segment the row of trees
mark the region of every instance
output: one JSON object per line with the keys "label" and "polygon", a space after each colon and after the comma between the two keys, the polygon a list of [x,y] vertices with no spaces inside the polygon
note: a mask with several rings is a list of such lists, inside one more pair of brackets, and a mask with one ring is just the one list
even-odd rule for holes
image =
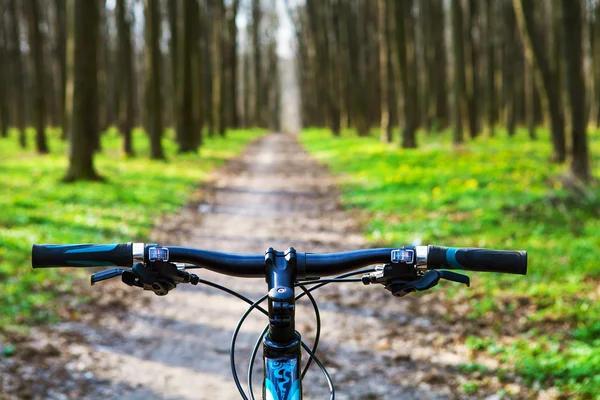
{"label": "row of trees", "polygon": [[[150,138],[152,159],[164,159],[161,139],[165,126],[173,126],[180,152],[196,152],[203,141],[203,132],[209,135],[224,135],[227,128],[257,126],[279,129],[279,104],[280,90],[275,35],[277,20],[273,1],[208,0],[118,0],[109,3],[105,0],[0,0],[0,136],[7,136],[9,126],[17,129],[22,147],[27,147],[26,125],[36,129],[36,148],[39,153],[47,153],[46,126],[62,127],[64,138],[70,142],[70,165],[66,180],[98,178],[93,166],[93,152],[100,150],[100,133],[110,126],[117,126],[123,136],[123,152],[129,156],[135,156],[131,131],[136,124],[144,126]],[[240,33],[236,20],[241,12],[247,22]]]}
{"label": "row of trees", "polygon": [[[494,136],[496,127],[503,124],[512,136],[518,124],[526,126],[533,140],[537,124],[549,123],[553,147],[552,161],[565,162],[569,157],[572,172],[579,179],[587,181],[591,178],[586,133],[587,121],[597,126],[600,122],[600,3],[596,0],[427,0],[307,0],[299,6],[286,2],[295,27],[303,125],[327,125],[337,134],[346,126],[353,126],[360,135],[367,135],[371,127],[380,126],[383,141],[392,141],[392,126],[401,125],[401,146],[417,147],[415,132],[420,127],[430,131],[453,126],[455,143],[463,142],[466,130],[472,139],[485,131]],[[571,128],[569,136],[564,132],[567,121]]]}

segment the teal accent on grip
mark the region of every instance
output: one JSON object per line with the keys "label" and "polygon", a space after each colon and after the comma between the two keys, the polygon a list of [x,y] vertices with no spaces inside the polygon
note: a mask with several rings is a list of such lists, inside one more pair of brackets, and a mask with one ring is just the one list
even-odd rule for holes
{"label": "teal accent on grip", "polygon": [[71,253],[87,253],[91,251],[92,252],[106,252],[114,250],[117,246],[117,244],[111,244],[107,245],[94,245],[86,247],[68,250],[64,253],[66,254]]}
{"label": "teal accent on grip", "polygon": [[72,264],[86,265],[93,266],[101,266],[112,267],[116,267],[116,264],[113,263],[108,261],[92,261],[82,260],[79,260],[75,261],[66,261],[67,263]]}
{"label": "teal accent on grip", "polygon": [[448,248],[446,252],[446,259],[448,263],[452,268],[457,269],[464,269],[464,267],[457,261],[456,256],[456,252],[460,249],[456,248]]}

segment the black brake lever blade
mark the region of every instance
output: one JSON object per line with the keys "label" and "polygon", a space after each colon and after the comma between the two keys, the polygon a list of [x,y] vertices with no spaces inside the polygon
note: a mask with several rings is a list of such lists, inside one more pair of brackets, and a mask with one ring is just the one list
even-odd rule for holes
{"label": "black brake lever blade", "polygon": [[470,287],[470,279],[468,276],[445,270],[442,270],[437,272],[441,273],[440,274],[441,278],[455,282],[464,284],[468,287]]}
{"label": "black brake lever blade", "polygon": [[121,276],[125,269],[121,268],[113,268],[106,270],[102,271],[92,274],[91,279],[91,285],[93,285],[98,282],[116,277]]}

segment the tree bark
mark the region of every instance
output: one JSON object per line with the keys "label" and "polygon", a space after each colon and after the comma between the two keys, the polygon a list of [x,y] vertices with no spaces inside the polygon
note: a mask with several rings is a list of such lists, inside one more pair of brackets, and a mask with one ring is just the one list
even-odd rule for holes
{"label": "tree bark", "polygon": [[222,0],[212,0],[212,68],[212,120],[212,124],[215,130],[219,135],[224,136],[225,132],[223,113],[224,112],[223,101],[223,67],[224,67],[222,50],[223,46],[222,30],[223,10],[224,6]]}
{"label": "tree bark", "polygon": [[46,113],[44,96],[45,92],[43,38],[39,27],[40,23],[40,14],[38,0],[30,0],[25,3],[28,20],[29,45],[31,49],[33,65],[31,80],[32,78],[33,109],[36,132],[36,146],[38,153],[45,154],[49,152],[45,133],[46,117]]}
{"label": "tree bark", "polygon": [[66,83],[66,9],[65,0],[54,0],[54,7],[56,19],[54,29],[55,33],[56,49],[54,63],[54,67],[56,71],[55,75],[58,82],[56,83],[57,89],[57,99],[58,123],[63,129],[62,137],[66,139],[66,132],[64,132],[64,121],[66,117],[65,113]]}
{"label": "tree bark", "polygon": [[264,122],[261,113],[263,101],[262,61],[260,26],[262,17],[262,13],[261,9],[260,0],[252,0],[252,38],[253,48],[254,80],[254,106],[253,125],[258,126],[264,126]]}
{"label": "tree bark", "polygon": [[194,0],[183,0],[183,23],[179,23],[179,37],[178,41],[180,46],[178,53],[179,54],[178,65],[178,87],[177,92],[179,96],[178,104],[177,129],[177,135],[179,143],[179,153],[192,152],[196,152],[198,141],[194,138],[196,131],[193,108],[193,92],[192,55],[194,40],[194,25],[198,21],[194,17]]}
{"label": "tree bark", "polygon": [[416,78],[415,63],[414,40],[414,35],[413,24],[409,23],[409,19],[411,18],[412,0],[407,0],[394,5],[396,28],[396,41],[398,65],[399,77],[399,88],[398,92],[402,93],[403,101],[403,111],[404,125],[402,129],[402,147],[407,148],[414,148],[417,146],[416,141],[416,130],[417,126],[416,115],[414,104],[416,103],[416,87],[414,83]]}
{"label": "tree bark", "polygon": [[[9,117],[8,106],[9,99],[8,92],[8,79],[9,73],[8,62],[7,37],[4,27],[0,28],[0,137],[4,138],[8,136]],[[0,13],[0,24],[4,25],[4,15]]]}
{"label": "tree bark", "polygon": [[565,124],[560,97],[560,88],[555,84],[558,80],[558,75],[556,69],[552,65],[549,59],[539,31],[536,26],[534,19],[534,0],[513,0],[514,10],[526,51],[526,56],[534,64],[536,82],[541,93],[541,98],[551,122],[551,130],[553,146],[552,160],[561,163],[566,160]]}
{"label": "tree bark", "polygon": [[486,0],[486,20],[487,30],[486,35],[487,45],[486,49],[487,57],[487,61],[486,82],[488,99],[487,100],[487,126],[489,135],[493,137],[495,133],[495,126],[497,122],[496,105],[495,74],[495,41],[496,37],[495,26],[495,21],[496,17],[493,12],[494,4],[494,0]]}
{"label": "tree bark", "polygon": [[123,136],[123,152],[129,157],[135,156],[132,140],[133,121],[134,113],[134,99],[132,55],[131,34],[130,21],[127,15],[125,0],[117,0],[116,5],[116,10],[117,28],[119,39],[118,57],[119,67],[118,75],[119,79],[118,92],[119,90],[119,128]]}
{"label": "tree bark", "polygon": [[179,97],[177,80],[178,76],[178,30],[178,6],[182,3],[178,0],[172,0],[167,2],[170,34],[169,50],[171,65],[171,72],[172,90],[173,90],[171,102],[171,119],[172,125],[175,129],[177,125],[176,116],[177,118],[177,102]]}
{"label": "tree bark", "polygon": [[73,29],[69,31],[70,40],[74,41],[73,52],[73,105],[70,116],[69,153],[69,167],[64,181],[89,180],[97,180],[101,179],[95,171],[93,163],[93,144],[91,140],[98,131],[97,111],[97,66],[98,8],[96,2],[90,1],[69,0],[68,10],[72,10]]}
{"label": "tree bark", "polygon": [[432,23],[434,27],[433,35],[434,47],[435,71],[432,75],[432,84],[435,88],[435,116],[438,128],[443,128],[447,127],[449,122],[448,109],[448,90],[447,53],[445,43],[445,23],[444,6],[442,0],[431,0],[431,7]]}
{"label": "tree bark", "polygon": [[503,79],[504,103],[506,118],[506,124],[508,135],[512,137],[516,131],[516,113],[517,109],[516,104],[516,88],[518,75],[523,74],[517,67],[519,55],[516,46],[517,38],[515,34],[516,24],[513,8],[508,4],[504,4],[503,11],[506,30],[504,37],[503,48],[504,56],[502,61]]}
{"label": "tree bark", "polygon": [[460,0],[451,0],[452,33],[452,37],[454,57],[454,111],[454,143],[458,144],[463,142],[463,134],[462,125],[463,119],[467,112],[467,100],[465,94],[464,51],[462,37],[462,12]]}
{"label": "tree bark", "polygon": [[20,19],[19,10],[17,6],[17,0],[10,0],[9,5],[9,9],[11,24],[11,57],[12,63],[11,65],[13,86],[11,91],[14,99],[14,119],[16,127],[19,131],[19,142],[22,148],[27,148],[27,141],[25,117],[25,87],[23,71],[24,71],[23,55],[19,43],[21,42],[20,33]]}
{"label": "tree bark", "polygon": [[475,26],[478,16],[478,5],[480,0],[468,0],[468,18],[465,42],[469,51],[469,61],[467,65],[468,76],[467,93],[467,99],[469,130],[469,134],[471,138],[475,138],[479,132],[479,111],[478,102],[480,101],[479,96],[478,67],[478,51],[475,39]]}
{"label": "tree bark", "polygon": [[108,63],[108,39],[106,29],[106,9],[105,0],[95,0],[99,9],[98,46],[98,55],[97,59],[98,63],[97,73],[98,87],[98,123],[99,125],[98,136],[95,140],[94,146],[96,151],[100,151],[100,138],[101,132],[105,131],[109,126],[108,115],[108,81],[107,77],[110,66]]}
{"label": "tree bark", "polygon": [[568,93],[570,102],[572,153],[570,169],[575,178],[586,183],[591,180],[591,173],[587,139],[587,120],[585,110],[585,86],[583,72],[582,27],[582,12],[580,0],[561,0],[562,6],[562,24],[565,56],[564,61],[566,69],[566,77]]}
{"label": "tree bark", "polygon": [[146,0],[145,14],[146,46],[146,95],[148,130],[151,147],[151,153],[150,157],[153,159],[164,159],[165,157],[162,146],[162,139],[163,123],[162,118],[163,104],[161,90],[161,56],[159,47],[160,29],[160,13],[158,0]]}
{"label": "tree bark", "polygon": [[232,128],[239,128],[240,124],[239,120],[238,101],[238,70],[237,66],[238,62],[237,55],[238,46],[237,42],[238,38],[238,30],[236,22],[240,1],[241,0],[234,0],[228,13],[227,24],[229,39],[228,58],[229,64],[230,78],[228,82],[228,90],[230,106],[230,123]]}
{"label": "tree bark", "polygon": [[379,47],[379,56],[380,80],[382,83],[382,90],[380,91],[381,113],[381,120],[380,124],[381,134],[381,141],[389,143],[392,141],[392,127],[390,123],[389,103],[388,92],[386,86],[388,82],[388,50],[388,28],[387,19],[389,10],[388,9],[388,4],[389,0],[378,0],[378,21],[379,29],[378,33]]}
{"label": "tree bark", "polygon": [[527,127],[530,139],[534,140],[536,139],[535,124],[535,103],[534,99],[535,85],[533,67],[529,61],[526,61],[524,68],[524,76],[525,98],[525,115]]}

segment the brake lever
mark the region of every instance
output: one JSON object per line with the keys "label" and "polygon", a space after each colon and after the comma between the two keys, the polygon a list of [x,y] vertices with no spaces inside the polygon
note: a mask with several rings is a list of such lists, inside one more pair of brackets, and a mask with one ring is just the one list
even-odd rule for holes
{"label": "brake lever", "polygon": [[444,279],[470,286],[470,280],[468,276],[444,270],[443,271],[431,270],[418,279],[409,281],[398,279],[392,279],[384,285],[386,289],[390,291],[395,297],[402,297],[415,291],[424,291],[432,288],[437,285],[440,279]]}
{"label": "brake lever", "polygon": [[177,284],[182,283],[189,283],[197,286],[199,281],[199,277],[184,270],[179,268],[173,263],[168,263],[156,264],[149,268],[142,263],[135,263],[131,270],[125,270],[122,274],[122,280],[126,285],[138,287],[152,291],[157,295],[162,296],[166,295],[170,291],[176,288]]}
{"label": "brake lever", "polygon": [[106,270],[102,271],[92,274],[91,279],[91,285],[93,285],[98,282],[114,278],[122,275],[126,270],[122,268],[113,268]]}

